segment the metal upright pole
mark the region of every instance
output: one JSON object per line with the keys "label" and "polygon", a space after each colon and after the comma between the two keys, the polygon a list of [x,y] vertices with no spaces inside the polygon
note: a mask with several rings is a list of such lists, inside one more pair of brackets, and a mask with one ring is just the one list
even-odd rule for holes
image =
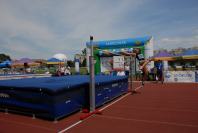
{"label": "metal upright pole", "polygon": [[133,90],[133,88],[132,83],[133,81],[132,76],[133,78],[132,71],[132,61],[133,57],[131,55],[130,58],[130,87],[131,93]]}
{"label": "metal upright pole", "polygon": [[137,65],[136,58],[134,58],[135,68],[134,67],[135,71],[135,78],[137,81]]}
{"label": "metal upright pole", "polygon": [[161,81],[162,85],[164,82],[164,70],[165,72],[164,67],[164,61],[162,61],[162,70]]}
{"label": "metal upright pole", "polygon": [[94,65],[94,61],[93,46],[93,36],[90,36],[91,53],[91,56],[89,57],[90,67],[90,87],[89,91],[90,97],[90,110],[91,112],[95,111],[95,78]]}

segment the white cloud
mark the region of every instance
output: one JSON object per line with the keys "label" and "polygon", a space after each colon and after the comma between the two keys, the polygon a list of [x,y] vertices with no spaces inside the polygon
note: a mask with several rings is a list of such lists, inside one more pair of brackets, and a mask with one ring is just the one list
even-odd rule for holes
{"label": "white cloud", "polygon": [[11,58],[15,59],[18,58],[26,57],[31,58],[35,56],[33,55],[37,55],[41,53],[35,49],[36,48],[30,46],[30,45],[25,44],[22,42],[12,42],[10,43],[9,43],[3,46],[3,49],[7,50],[10,56],[11,54]]}
{"label": "white cloud", "polygon": [[[57,1],[53,2],[47,1],[42,1],[38,0],[34,1],[18,0],[20,1],[0,1],[0,29],[2,33],[6,34],[6,42],[9,42],[9,44],[4,44],[5,49],[8,49],[17,55],[22,55],[17,53],[29,54],[30,53],[34,54],[33,50],[37,47],[41,47],[40,54],[35,55],[34,57],[45,57],[43,54],[47,48],[48,56],[49,56],[53,53],[60,51],[68,51],[73,54],[77,51],[81,50],[85,46],[85,42],[89,39],[89,35],[94,35],[98,39],[108,39],[115,38],[116,33],[113,25],[119,21],[121,21],[120,17],[129,7],[135,9],[138,5],[142,3],[141,1],[135,1],[129,6],[129,0],[116,3],[111,1],[111,3],[107,1],[95,1],[89,0],[83,1],[79,0],[73,1],[74,0],[66,1]],[[17,37],[24,38],[30,42],[32,42],[31,44],[23,42],[23,47],[18,43],[11,39]],[[64,29],[67,31],[62,31],[61,34],[59,32]],[[17,48],[11,44],[17,45]],[[118,29],[120,27],[115,27]]]}
{"label": "white cloud", "polygon": [[163,38],[157,41],[156,42],[157,46],[158,45],[157,49],[160,48],[166,48],[168,49],[180,47],[187,48],[195,46],[198,46],[198,35],[193,35],[195,36],[185,37],[175,37]]}
{"label": "white cloud", "polygon": [[[134,37],[139,34],[144,36],[144,35],[149,33],[149,35],[154,33],[158,30],[159,34],[163,29],[160,24],[165,20],[158,21],[161,19],[154,19],[150,20],[149,15],[146,11],[144,15],[144,9],[152,5],[152,2],[147,0],[125,0],[121,1],[117,0],[82,0],[58,0],[54,1],[44,0],[0,0],[0,41],[0,45],[4,52],[11,52],[12,55],[17,57],[30,55],[34,58],[50,58],[53,54],[61,52],[66,54],[72,60],[73,55],[81,50],[85,47],[85,42],[89,39],[89,35],[93,35],[95,40],[119,39],[123,38]],[[180,47],[180,42],[192,42],[190,43],[197,41],[194,36],[194,39],[181,41],[182,38],[166,38],[157,40],[156,46],[173,46],[170,44],[176,44]],[[155,14],[150,16],[155,16],[156,12],[149,12]],[[158,17],[161,13],[157,12]]]}
{"label": "white cloud", "polygon": [[1,5],[0,3],[0,12],[1,10],[0,16],[1,20],[0,21],[0,30],[9,34],[9,37],[20,36],[25,36],[30,38],[35,39],[45,40],[54,39],[55,36],[50,30],[47,26],[41,24],[36,21],[28,20],[28,19],[17,14],[14,14],[16,13],[9,8],[12,8],[6,5]]}
{"label": "white cloud", "polygon": [[198,28],[195,28],[193,32],[196,34],[198,34]]}
{"label": "white cloud", "polygon": [[193,38],[197,39],[198,42],[198,35],[197,35]]}

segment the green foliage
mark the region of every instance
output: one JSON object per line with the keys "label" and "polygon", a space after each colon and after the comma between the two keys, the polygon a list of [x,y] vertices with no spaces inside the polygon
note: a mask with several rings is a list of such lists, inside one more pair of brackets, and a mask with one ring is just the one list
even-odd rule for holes
{"label": "green foliage", "polygon": [[47,71],[44,69],[38,69],[40,68],[36,69],[35,68],[34,73],[39,74],[43,74]]}
{"label": "green foliage", "polygon": [[86,57],[81,64],[80,62],[80,67],[86,67]]}
{"label": "green foliage", "polygon": [[[81,75],[85,75],[89,72],[87,72],[87,68],[85,67],[80,67],[80,73]],[[71,74],[74,75],[75,75],[75,68],[73,66],[70,70]]]}
{"label": "green foliage", "polygon": [[75,66],[73,61],[69,60],[68,59],[67,64],[69,67],[74,67]]}
{"label": "green foliage", "polygon": [[10,56],[5,54],[0,54],[0,63],[6,60],[11,60]]}
{"label": "green foliage", "polygon": [[83,61],[82,66],[85,67],[87,66],[87,62],[86,57]]}
{"label": "green foliage", "polygon": [[54,67],[50,67],[49,70],[50,74],[55,74],[56,72],[56,68]]}
{"label": "green foliage", "polygon": [[82,53],[82,55],[86,55],[86,48],[85,48],[81,51]]}
{"label": "green foliage", "polygon": [[87,72],[87,68],[85,67],[81,67],[80,69],[80,73],[81,75],[85,75],[89,72]]}

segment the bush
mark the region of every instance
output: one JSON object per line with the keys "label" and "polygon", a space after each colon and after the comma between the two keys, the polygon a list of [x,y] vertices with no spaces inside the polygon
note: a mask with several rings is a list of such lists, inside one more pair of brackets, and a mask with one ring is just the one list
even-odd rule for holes
{"label": "bush", "polygon": [[[86,67],[80,67],[80,75],[87,75],[88,74],[87,69]],[[76,74],[75,69],[73,66],[70,70],[71,74],[74,75]]]}

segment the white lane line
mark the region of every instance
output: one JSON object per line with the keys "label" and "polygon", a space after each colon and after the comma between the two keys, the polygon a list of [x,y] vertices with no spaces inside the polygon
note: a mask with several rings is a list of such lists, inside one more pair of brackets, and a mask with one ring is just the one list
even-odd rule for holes
{"label": "white lane line", "polygon": [[[124,98],[131,94],[132,93],[128,93],[126,94],[115,101],[100,109],[99,111],[103,111],[105,109],[118,102],[119,101],[120,101]],[[142,87],[144,86],[140,86],[136,88],[135,89],[143,88]]]}
{"label": "white lane line", "polygon": [[198,111],[196,110],[191,110],[183,109],[179,109],[165,108],[161,108],[155,107],[157,108],[153,107],[130,107],[122,105],[115,106],[118,108],[123,108],[132,109],[143,110],[147,110],[162,111],[170,111],[183,112],[187,112],[198,113]]}
{"label": "white lane line", "polygon": [[140,86],[134,89],[135,91],[141,88],[143,88],[143,86]]}
{"label": "white lane line", "polygon": [[82,122],[82,120],[81,120],[77,122],[62,130],[57,133],[63,133],[76,126]]}
{"label": "white lane line", "polygon": [[[127,96],[131,94],[132,93],[128,93],[126,94],[115,101],[104,107],[99,110],[100,111],[102,111],[107,108],[121,100]],[[82,123],[82,120],[81,120],[77,122],[62,130],[57,133],[63,133],[76,126],[81,123]]]}
{"label": "white lane line", "polygon": [[0,121],[9,123],[17,125],[19,125],[27,127],[28,126],[33,128],[37,128],[50,131],[55,131],[53,129],[41,126],[30,124],[17,121],[12,121],[4,119],[0,119]]}
{"label": "white lane line", "polygon": [[135,119],[125,118],[121,117],[109,116],[99,115],[101,116],[98,115],[97,117],[105,118],[110,119],[114,119],[128,121],[142,122],[147,123],[162,124],[176,126],[189,127],[193,127],[198,128],[198,125],[186,124],[181,123],[169,122],[157,121],[153,120],[149,120]]}
{"label": "white lane line", "polygon": [[99,110],[99,111],[103,111],[105,109],[118,102],[119,101],[120,101],[127,96],[131,94],[132,93],[128,93],[126,94],[120,98],[113,102],[104,107]]}

